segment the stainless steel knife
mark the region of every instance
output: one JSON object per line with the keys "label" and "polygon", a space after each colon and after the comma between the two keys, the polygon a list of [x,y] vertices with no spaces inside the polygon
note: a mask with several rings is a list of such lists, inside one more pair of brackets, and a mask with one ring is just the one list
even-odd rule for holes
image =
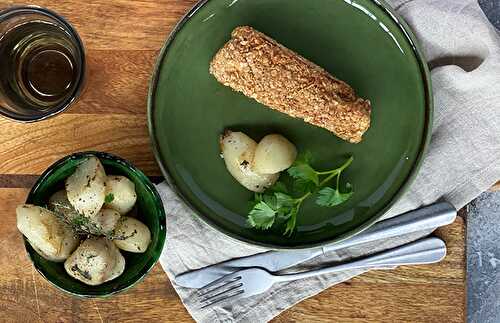
{"label": "stainless steel knife", "polygon": [[233,259],[206,267],[180,274],[175,279],[176,284],[183,287],[194,288],[199,288],[223,276],[245,267],[261,267],[273,272],[288,268],[331,251],[337,250],[365,243],[399,236],[428,229],[431,229],[452,223],[456,219],[457,210],[449,202],[439,202],[378,223],[358,235],[335,244],[317,248],[301,250],[287,251],[269,251],[245,257]]}

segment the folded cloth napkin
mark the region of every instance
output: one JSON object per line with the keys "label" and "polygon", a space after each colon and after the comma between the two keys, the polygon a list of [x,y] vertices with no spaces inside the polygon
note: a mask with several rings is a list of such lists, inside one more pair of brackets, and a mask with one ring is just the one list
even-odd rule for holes
{"label": "folded cloth napkin", "polygon": [[[431,68],[435,103],[435,116],[431,144],[420,171],[409,191],[384,217],[390,217],[442,199],[448,200],[459,209],[500,179],[500,41],[496,32],[489,23],[475,0],[394,0],[390,3],[406,20],[417,36]],[[265,293],[242,300],[225,303],[206,309],[200,310],[193,290],[175,286],[175,275],[225,260],[265,251],[263,249],[242,244],[230,239],[201,222],[170,189],[166,184],[157,185],[167,211],[167,242],[160,261],[186,307],[195,320],[202,322],[266,322],[294,304],[327,288],[361,273],[361,269],[278,284]],[[430,232],[422,232],[412,235],[339,251],[315,259],[305,265],[316,265],[338,260],[343,260],[399,245],[423,236]]]}

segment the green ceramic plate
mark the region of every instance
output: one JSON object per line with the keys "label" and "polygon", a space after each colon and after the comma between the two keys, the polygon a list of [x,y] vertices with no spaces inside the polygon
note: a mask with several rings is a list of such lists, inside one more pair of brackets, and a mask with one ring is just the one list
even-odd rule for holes
{"label": "green ceramic plate", "polygon": [[[208,0],[197,4],[177,26],[161,52],[151,86],[148,111],[150,132],[157,159],[170,183],[201,218],[214,227],[232,237],[252,244],[278,248],[303,248],[338,241],[359,232],[375,222],[401,195],[415,174],[429,137],[432,117],[431,87],[425,61],[417,49],[414,37],[402,20],[382,2],[373,0]],[[327,131],[271,110],[217,82],[208,72],[209,63],[216,52],[230,37],[231,30],[240,25],[249,25],[269,35],[281,43],[321,66],[353,87],[360,96],[371,100],[373,106],[371,127],[360,144],[347,143]],[[347,203],[335,208],[322,208],[309,201],[302,207],[295,234],[289,238],[282,236],[282,228],[260,231],[249,228],[245,222],[252,194],[237,183],[226,170],[223,161],[219,156],[218,137],[225,128],[244,131],[258,141],[266,134],[273,132],[281,133],[298,146],[299,151],[310,150],[316,159],[314,166],[319,169],[340,165],[349,154],[356,158],[343,177],[354,185],[355,194]]]}
{"label": "green ceramic plate", "polygon": [[29,256],[38,272],[56,287],[75,296],[84,297],[107,297],[130,288],[142,279],[159,259],[166,238],[165,215],[162,202],[152,183],[142,172],[126,161],[116,156],[100,152],[82,152],[65,157],[54,164],[42,174],[33,187],[28,196],[26,203],[43,206],[53,193],[64,188],[64,180],[71,175],[79,164],[91,155],[97,156],[102,163],[107,174],[122,175],[134,182],[136,191],[138,197],[136,206],[139,220],[146,224],[151,232],[151,242],[145,253],[139,254],[120,251],[125,258],[126,264],[124,273],[117,278],[98,286],[89,286],[70,277],[66,272],[62,263],[56,263],[45,259],[38,255],[25,238],[25,246]]}

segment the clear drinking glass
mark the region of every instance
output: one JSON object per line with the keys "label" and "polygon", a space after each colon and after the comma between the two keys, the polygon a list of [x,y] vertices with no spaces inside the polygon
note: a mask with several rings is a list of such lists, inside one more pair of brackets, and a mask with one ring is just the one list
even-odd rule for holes
{"label": "clear drinking glass", "polygon": [[52,11],[43,8],[32,6],[26,7],[13,7],[0,12],[0,115],[20,122],[32,122],[47,118],[65,110],[78,98],[83,88],[85,73],[85,57],[83,43],[73,27],[61,17]]}

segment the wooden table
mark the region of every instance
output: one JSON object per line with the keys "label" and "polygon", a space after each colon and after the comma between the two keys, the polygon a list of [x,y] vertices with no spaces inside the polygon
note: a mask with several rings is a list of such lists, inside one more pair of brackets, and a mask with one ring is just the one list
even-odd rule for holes
{"label": "wooden table", "polygon": [[[89,70],[86,89],[81,100],[67,112],[47,121],[26,125],[0,119],[0,238],[0,306],[1,320],[23,322],[44,321],[84,322],[107,321],[170,321],[183,322],[192,320],[178,298],[167,277],[158,264],[141,284],[129,291],[107,300],[83,300],[72,298],[51,287],[33,268],[26,255],[15,222],[15,206],[24,202],[28,189],[40,173],[56,160],[76,151],[95,150],[111,152],[131,161],[151,176],[162,176],[153,158],[149,142],[146,121],[146,101],[148,84],[156,57],[164,41],[178,19],[194,4],[195,0],[102,0],[84,1],[38,0],[31,3],[52,9],[63,15],[76,27],[86,46]],[[437,232],[448,244],[449,254],[444,261],[436,265],[399,268],[393,271],[374,271],[333,287],[293,307],[276,318],[275,322],[333,322],[463,322],[465,309],[464,221],[459,217],[456,222]],[[23,3],[16,1],[0,0],[0,8]]]}

